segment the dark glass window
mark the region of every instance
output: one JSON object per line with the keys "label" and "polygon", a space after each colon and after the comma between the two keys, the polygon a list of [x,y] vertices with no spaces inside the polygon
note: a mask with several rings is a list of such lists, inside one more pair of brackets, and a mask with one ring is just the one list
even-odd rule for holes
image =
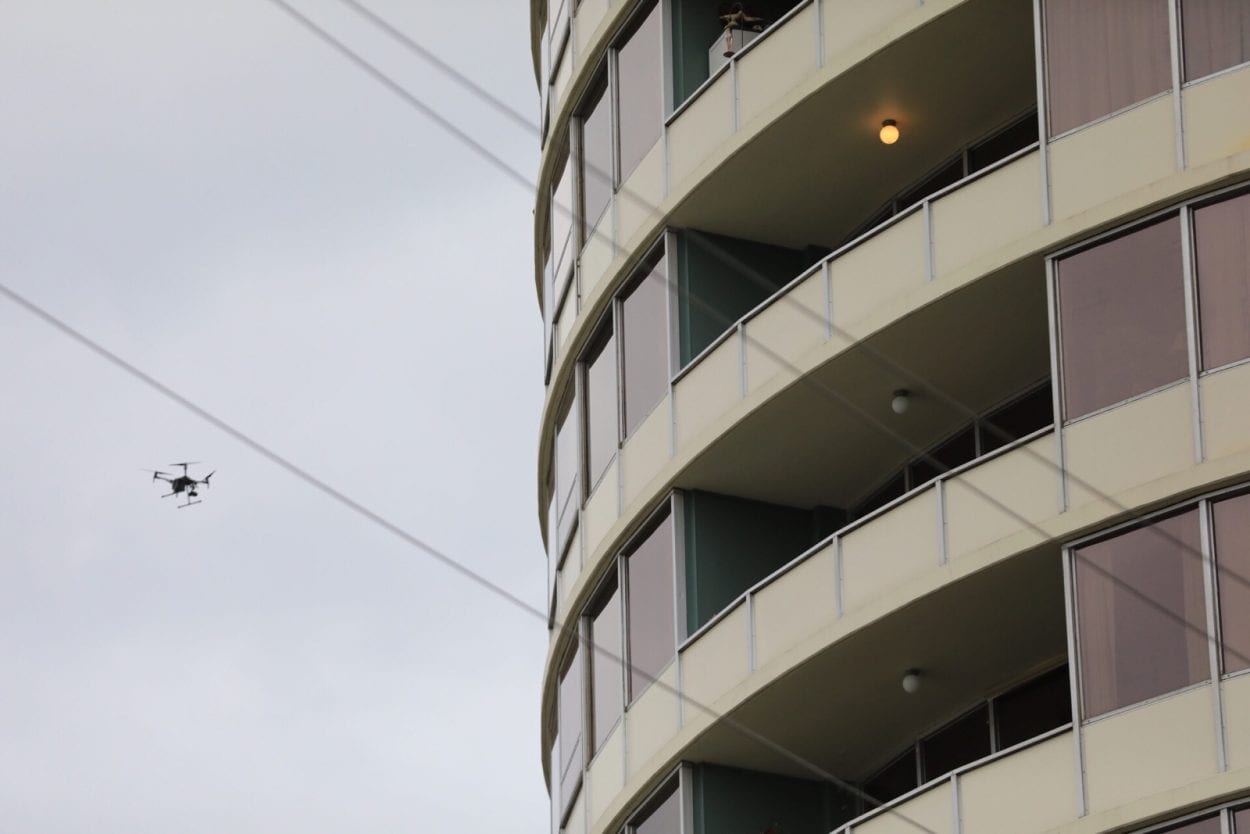
{"label": "dark glass window", "polygon": [[925,781],[935,779],[961,766],[985,757],[991,754],[991,742],[988,707],[982,705],[921,742],[921,759]]}
{"label": "dark glass window", "polygon": [[996,730],[999,749],[1005,749],[1071,722],[1071,697],[1068,665],[1064,665],[1058,669],[1034,679],[998,697],[994,704]]}
{"label": "dark glass window", "polygon": [[618,51],[618,92],[620,148],[620,174],[622,181],[631,173],[660,138],[663,122],[663,49],[660,5],[656,3],[635,31]]}
{"label": "dark glass window", "polygon": [[1220,834],[1221,830],[1220,820],[1218,814],[1198,820],[1189,822],[1177,827],[1168,829],[1164,834]]}
{"label": "dark glass window", "polygon": [[968,154],[968,172],[972,173],[987,167],[1038,141],[1038,126],[1036,113],[1032,113],[1010,125],[1001,131],[970,148]]}
{"label": "dark glass window", "polygon": [[927,197],[940,190],[959,181],[964,175],[963,162],[962,158],[957,158],[946,164],[930,175],[909,191],[904,193],[898,200],[898,206],[900,211],[923,200]]}
{"label": "dark glass window", "polygon": [[1054,135],[1087,123],[1171,88],[1168,0],[1045,0],[1046,73],[1050,132]]}
{"label": "dark glass window", "polygon": [[573,498],[578,478],[579,466],[579,438],[578,421],[572,418],[573,413],[574,393],[571,385],[557,411],[556,424],[555,461],[556,476],[555,480],[557,516],[561,520],[572,514],[579,503]]}
{"label": "dark glass window", "polygon": [[885,505],[904,494],[906,490],[904,472],[899,472],[876,491],[858,505],[854,513],[855,517],[862,517]]}
{"label": "dark glass window", "polygon": [[1181,260],[1180,225],[1175,217],[1168,218],[1062,259],[1058,264],[1059,304],[1066,418],[1078,417],[1181,379],[1189,373]]}
{"label": "dark glass window", "polygon": [[1218,580],[1224,668],[1227,673],[1250,668],[1250,494],[1218,501],[1213,506],[1215,551],[1218,568]]}
{"label": "dark glass window", "polygon": [[559,777],[560,795],[565,801],[572,800],[574,790],[582,769],[583,685],[581,654],[575,648],[559,685],[558,699],[560,764]]}
{"label": "dark glass window", "polygon": [[979,424],[982,454],[987,453],[1053,424],[1052,386],[1048,383],[1018,399],[987,415]]}
{"label": "dark glass window", "polygon": [[580,167],[583,221],[581,228],[581,241],[584,246],[610,202],[613,183],[610,102],[606,94],[606,78],[589,98],[589,104],[582,115],[582,158]]}
{"label": "dark glass window", "polygon": [[[909,746],[908,751],[883,769],[875,776],[864,784],[864,790],[868,798],[880,804],[886,803],[918,787],[915,748]],[[865,810],[870,810],[877,805],[867,802]]]}
{"label": "dark glass window", "polygon": [[1201,329],[1202,362],[1204,368],[1215,368],[1250,356],[1250,193],[1197,209],[1194,213],[1194,232]]}
{"label": "dark glass window", "polygon": [[601,341],[586,361],[586,373],[585,392],[587,404],[586,426],[588,473],[588,492],[594,489],[616,452],[618,444],[618,398],[616,368],[616,340],[610,333],[605,337],[601,337]]}
{"label": "dark glass window", "polygon": [[1196,509],[1076,550],[1076,594],[1083,714],[1088,718],[1179,689],[1209,678],[1202,566]]}
{"label": "dark glass window", "polygon": [[553,187],[551,211],[551,221],[554,273],[558,297],[572,271],[573,260],[571,239],[573,211],[573,178],[571,168],[571,160],[566,157],[565,163],[562,167]]}
{"label": "dark glass window", "polygon": [[[1240,834],[1246,834],[1250,833],[1250,808],[1244,808],[1234,812],[1234,829]],[[1211,834],[1215,834],[1214,830]]]}
{"label": "dark glass window", "polygon": [[635,834],[681,834],[682,828],[682,819],[680,801],[680,793],[675,782],[666,795],[652,808],[636,819],[633,828]]}
{"label": "dark glass window", "polygon": [[1185,76],[1187,80],[1197,79],[1250,60],[1250,4],[1242,0],[1182,0],[1181,5]]}
{"label": "dark glass window", "polygon": [[628,623],[627,627],[630,665],[630,697],[635,698],[673,661],[676,653],[673,532],[671,514],[659,524],[626,559]]}
{"label": "dark glass window", "polygon": [[668,348],[669,326],[667,314],[668,289],[666,263],[662,256],[649,273],[623,298],[621,315],[624,394],[624,429],[626,437],[630,436],[666,394],[670,375]]}
{"label": "dark glass window", "polygon": [[976,440],[974,428],[970,426],[937,447],[924,458],[913,463],[910,468],[910,488],[916,488],[950,469],[961,465],[976,458]]}
{"label": "dark glass window", "polygon": [[589,662],[591,677],[592,707],[591,711],[593,740],[592,755],[598,751],[621,716],[623,709],[623,652],[621,600],[619,589],[614,584],[601,600],[597,609],[590,616],[590,638],[593,649],[590,653]]}

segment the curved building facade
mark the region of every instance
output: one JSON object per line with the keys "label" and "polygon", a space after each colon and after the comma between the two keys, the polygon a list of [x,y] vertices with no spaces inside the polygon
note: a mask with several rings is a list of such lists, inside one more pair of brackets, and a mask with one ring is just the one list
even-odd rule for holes
{"label": "curved building facade", "polygon": [[537,498],[548,557],[549,643],[539,728],[555,834],[902,834],[1165,832],[1250,834],[1250,46],[1250,0],[531,0],[532,46],[544,113],[533,263],[545,334],[545,402],[540,431]]}

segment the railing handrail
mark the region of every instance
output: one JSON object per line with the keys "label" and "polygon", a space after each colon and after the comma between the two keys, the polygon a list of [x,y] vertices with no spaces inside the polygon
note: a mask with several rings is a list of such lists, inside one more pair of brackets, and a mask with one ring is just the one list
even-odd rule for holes
{"label": "railing handrail", "polygon": [[833,545],[842,538],[906,502],[919,497],[926,491],[937,488],[939,482],[946,482],[982,465],[1046,436],[1055,430],[1054,424],[1044,427],[942,473],[876,509],[842,526],[769,574],[754,583],[735,597],[705,623],[685,638],[678,647],[678,653],[682,652],[717,624],[732,614],[738,606],[822,550]]}

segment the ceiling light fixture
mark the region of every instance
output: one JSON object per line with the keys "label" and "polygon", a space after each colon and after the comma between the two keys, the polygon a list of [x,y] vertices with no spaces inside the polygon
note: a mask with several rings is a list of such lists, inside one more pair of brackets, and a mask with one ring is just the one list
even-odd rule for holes
{"label": "ceiling light fixture", "polygon": [[905,672],[901,682],[902,689],[908,694],[913,694],[918,691],[921,682],[919,669],[910,669]]}
{"label": "ceiling light fixture", "polygon": [[897,142],[900,136],[900,132],[895,119],[885,119],[882,123],[879,133],[879,137],[882,143],[887,145],[891,145]]}
{"label": "ceiling light fixture", "polygon": [[891,407],[894,413],[900,415],[906,413],[910,405],[911,392],[906,389],[899,389],[894,391],[891,403]]}

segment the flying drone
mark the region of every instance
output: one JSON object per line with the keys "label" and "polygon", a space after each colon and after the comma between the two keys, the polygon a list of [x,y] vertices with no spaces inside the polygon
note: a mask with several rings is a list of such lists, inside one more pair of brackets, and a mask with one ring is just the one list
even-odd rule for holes
{"label": "flying drone", "polygon": [[188,467],[199,462],[181,462],[168,464],[172,467],[181,467],[183,471],[181,475],[171,475],[158,470],[152,472],[152,479],[166,481],[170,486],[171,492],[160,497],[183,496],[186,503],[177,505],[179,509],[203,502],[198,499],[197,488],[201,485],[206,487],[210,486],[210,480],[215,471],[211,472],[201,481],[188,475]]}

